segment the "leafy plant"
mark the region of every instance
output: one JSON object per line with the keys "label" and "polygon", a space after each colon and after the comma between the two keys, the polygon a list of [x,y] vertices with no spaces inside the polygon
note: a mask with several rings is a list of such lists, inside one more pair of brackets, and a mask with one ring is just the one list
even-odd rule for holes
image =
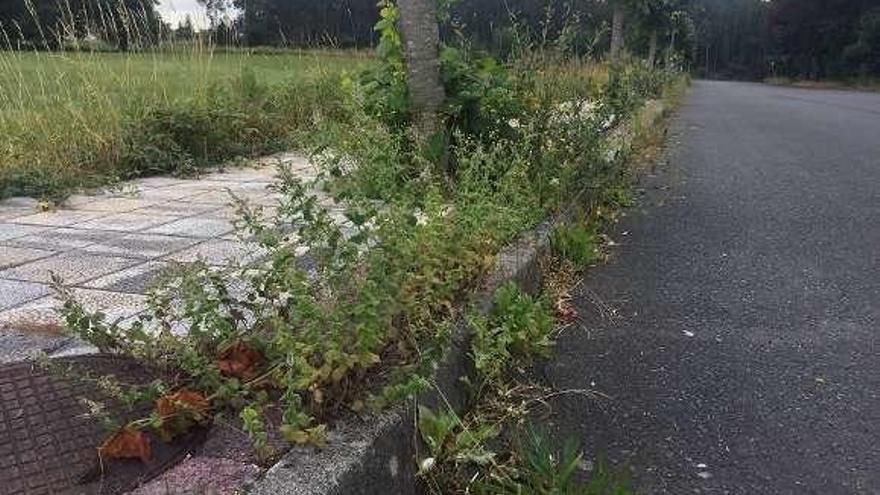
{"label": "leafy plant", "polygon": [[628,495],[632,493],[625,480],[609,471],[604,461],[600,457],[590,473],[588,481],[584,481],[585,474],[582,468],[584,460],[577,443],[570,439],[564,443],[561,449],[556,448],[546,433],[531,427],[525,433],[525,439],[518,444],[517,453],[517,461],[512,469],[481,478],[473,488],[474,493],[488,495],[517,495],[524,494],[547,495]]}
{"label": "leafy plant", "polygon": [[550,337],[554,326],[553,317],[542,300],[536,300],[522,291],[513,283],[509,283],[496,290],[492,308],[487,318],[472,316],[470,321],[474,331],[472,351],[476,368],[481,377],[487,381],[496,381],[503,378],[513,364],[525,364],[539,356],[546,356],[552,344]]}
{"label": "leafy plant", "polygon": [[600,259],[601,254],[596,222],[588,220],[583,214],[575,216],[572,221],[557,226],[551,234],[551,247],[557,255],[569,260],[579,267],[585,267]]}

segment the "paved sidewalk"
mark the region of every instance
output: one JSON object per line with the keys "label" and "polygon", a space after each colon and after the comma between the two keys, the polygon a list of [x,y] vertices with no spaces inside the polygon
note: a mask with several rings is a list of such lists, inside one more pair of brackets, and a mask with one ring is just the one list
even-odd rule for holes
{"label": "paved sidewalk", "polygon": [[222,266],[256,251],[257,245],[239,240],[234,231],[230,192],[255,204],[264,205],[269,213],[277,198],[269,188],[279,162],[283,162],[305,180],[315,178],[316,171],[303,156],[288,153],[257,160],[243,168],[231,168],[192,179],[158,177],[135,180],[109,192],[92,196],[74,195],[55,211],[39,212],[34,199],[16,198],[0,202],[0,363],[21,360],[41,350],[54,356],[81,350],[81,344],[61,334],[55,310],[58,304],[49,287],[50,273],[58,274],[88,308],[104,311],[110,319],[132,317],[145,309],[146,297],[151,281],[175,262],[191,262],[201,258],[211,265]]}

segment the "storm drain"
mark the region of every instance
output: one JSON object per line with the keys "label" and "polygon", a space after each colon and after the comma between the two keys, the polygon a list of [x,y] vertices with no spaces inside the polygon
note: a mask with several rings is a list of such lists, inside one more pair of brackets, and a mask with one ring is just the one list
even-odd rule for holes
{"label": "storm drain", "polygon": [[[0,367],[0,495],[82,494],[115,494],[125,492],[154,477],[178,462],[204,438],[204,431],[195,431],[170,445],[151,436],[153,460],[147,465],[138,460],[112,460],[100,465],[96,448],[112,433],[98,420],[88,414],[89,408],[82,398],[107,406],[105,414],[120,424],[148,415],[151,407],[148,403],[140,410],[132,411],[107,397],[91,380],[64,378],[65,373],[50,372],[32,363],[18,363]],[[89,377],[114,376],[119,383],[145,384],[158,377],[136,361],[108,355],[91,355],[51,360],[57,369],[72,371],[68,376]]]}

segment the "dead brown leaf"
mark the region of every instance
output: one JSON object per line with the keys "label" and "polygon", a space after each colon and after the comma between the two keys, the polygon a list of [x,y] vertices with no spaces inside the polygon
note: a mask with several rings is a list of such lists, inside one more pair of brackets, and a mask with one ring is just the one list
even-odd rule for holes
{"label": "dead brown leaf", "polygon": [[250,380],[257,376],[257,371],[258,367],[264,360],[262,355],[257,351],[253,349],[243,342],[240,341],[233,344],[222,351],[217,362],[217,366],[224,375],[238,378],[246,380]]}
{"label": "dead brown leaf", "polygon": [[149,438],[144,432],[137,430],[128,428],[118,431],[99,446],[98,453],[101,459],[112,459],[137,458],[146,463],[151,461],[152,455]]}

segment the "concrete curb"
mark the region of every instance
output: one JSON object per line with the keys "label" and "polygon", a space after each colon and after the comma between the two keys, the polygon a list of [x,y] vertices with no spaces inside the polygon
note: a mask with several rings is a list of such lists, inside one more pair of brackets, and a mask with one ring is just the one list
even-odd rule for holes
{"label": "concrete curb", "polygon": [[[405,495],[418,493],[415,461],[420,446],[415,424],[417,403],[434,408],[447,403],[460,414],[467,409],[469,393],[461,378],[473,377],[474,371],[470,353],[471,332],[463,318],[456,325],[448,350],[436,366],[433,378],[435,388],[404,404],[399,404],[377,415],[363,419],[354,417],[343,419],[329,432],[327,446],[323,449],[294,447],[258,481],[247,492],[257,495],[273,495],[281,493],[293,495],[341,495],[396,494]],[[512,280],[529,293],[536,294],[542,286],[541,257],[550,247],[550,233],[555,224],[569,215],[564,214],[554,221],[547,221],[523,235],[497,255],[495,267],[479,290],[471,298],[472,305],[481,314],[488,314],[495,289]]]}

